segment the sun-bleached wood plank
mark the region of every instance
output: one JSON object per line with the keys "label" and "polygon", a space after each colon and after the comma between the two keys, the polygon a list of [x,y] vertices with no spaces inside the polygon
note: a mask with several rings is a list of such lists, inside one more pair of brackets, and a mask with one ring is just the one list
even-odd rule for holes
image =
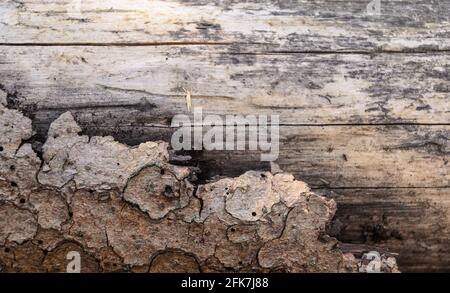
{"label": "sun-bleached wood plank", "polygon": [[43,117],[58,109],[85,109],[100,116],[101,108],[108,108],[108,114],[125,123],[132,123],[138,116],[141,123],[154,124],[168,123],[175,114],[186,113],[185,88],[191,92],[194,107],[202,107],[204,114],[278,114],[281,123],[291,125],[416,123],[421,124],[448,124],[450,120],[450,55],[441,53],[425,54],[256,54],[238,54],[227,49],[212,49],[207,46],[129,47],[21,47],[8,46],[0,48],[0,86],[7,92],[17,97],[17,102],[24,107],[30,107]]}
{"label": "sun-bleached wood plank", "polygon": [[283,0],[245,1],[223,0],[219,1],[199,0],[194,1],[178,0],[153,1],[145,0],[58,0],[54,1],[38,0],[5,0],[0,3],[0,43],[57,44],[125,44],[141,44],[182,43],[187,44],[200,43],[236,45],[239,50],[286,51],[406,51],[450,50],[449,32],[450,10],[450,0],[418,1],[408,0],[388,1],[381,1],[380,15],[371,15],[367,13],[367,6],[371,0],[331,1],[323,0]]}

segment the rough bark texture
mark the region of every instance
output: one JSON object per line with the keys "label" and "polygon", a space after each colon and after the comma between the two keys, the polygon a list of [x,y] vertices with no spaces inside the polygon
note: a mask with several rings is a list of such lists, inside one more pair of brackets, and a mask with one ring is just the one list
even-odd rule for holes
{"label": "rough bark texture", "polygon": [[[66,270],[68,252],[80,252],[82,272],[113,271],[148,272],[224,272],[228,271],[287,272],[363,272],[368,270],[368,260],[357,260],[353,254],[342,252],[337,240],[327,235],[325,231],[336,211],[335,201],[313,193],[305,183],[295,180],[291,174],[250,171],[236,178],[226,178],[196,187],[191,183],[195,175],[192,169],[168,164],[167,144],[163,142],[148,142],[135,147],[129,147],[114,141],[111,137],[90,137],[78,134],[81,130],[68,111],[52,123],[43,151],[41,160],[26,141],[32,134],[31,121],[16,110],[11,110],[0,104],[0,163],[0,270],[4,272],[60,272]],[[381,271],[398,272],[395,259],[391,254],[381,252]]]}

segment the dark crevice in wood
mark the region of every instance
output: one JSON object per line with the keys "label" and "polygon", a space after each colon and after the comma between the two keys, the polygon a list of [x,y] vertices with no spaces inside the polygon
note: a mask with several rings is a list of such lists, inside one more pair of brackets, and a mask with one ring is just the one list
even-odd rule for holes
{"label": "dark crevice in wood", "polygon": [[26,42],[24,43],[0,43],[0,46],[25,46],[48,47],[58,46],[65,47],[84,47],[82,46],[91,47],[106,47],[110,46],[119,47],[136,47],[159,46],[220,46],[243,45],[255,45],[259,43],[243,43],[217,42],[140,42],[118,43],[101,43],[89,42],[67,43],[31,43]]}
{"label": "dark crevice in wood", "polygon": [[[147,47],[170,46],[230,46],[230,48],[235,50],[237,45],[245,48],[245,46],[274,46],[274,44],[266,43],[246,43],[224,42],[130,42],[120,43],[116,42],[106,43],[84,42],[64,43],[39,43],[26,42],[22,43],[0,43],[0,46],[5,47],[9,46],[26,47]],[[258,52],[240,52],[230,51],[229,54],[238,55],[278,55],[301,54],[324,55],[337,54],[360,55],[391,54],[419,54],[442,53],[450,53],[450,49],[436,49],[430,48],[424,49],[404,48],[406,49],[394,50],[377,49],[371,50],[282,50],[278,51],[274,50],[270,50]]]}
{"label": "dark crevice in wood", "polygon": [[299,50],[273,51],[251,52],[229,52],[229,54],[240,55],[281,55],[302,54],[325,55],[339,54],[358,55],[365,55],[388,54],[418,54],[441,53],[449,53],[450,50],[446,49],[429,49],[425,50],[421,49],[413,49],[391,50],[385,50],[382,49],[378,50],[332,50],[328,51],[324,50]]}
{"label": "dark crevice in wood", "polygon": [[[359,124],[351,123],[345,124],[278,124],[279,127],[354,127],[365,126],[369,127],[386,126],[450,126],[450,123],[364,123],[357,123]],[[169,125],[153,124],[122,124],[119,126],[126,127],[154,128],[160,128],[171,129],[175,130],[179,127],[173,127]],[[36,121],[36,125],[48,126],[52,122],[50,121],[49,123],[45,122]],[[107,125],[95,125],[95,128],[111,128],[111,126]],[[256,125],[246,124],[245,127],[254,126],[258,126]],[[220,127],[228,126],[225,124],[223,125],[214,125]],[[200,127],[203,125],[192,125],[192,127]],[[269,127],[274,126],[268,122],[267,126]],[[79,123],[85,127],[89,127],[81,122]]]}
{"label": "dark crevice in wood", "polygon": [[[450,123],[328,123],[326,124],[278,124],[278,126],[283,127],[341,127],[364,126],[375,126],[373,127],[380,126],[450,126]],[[132,126],[146,128],[163,128],[176,129],[179,127],[173,127],[169,125],[149,124],[121,124],[121,126]],[[108,128],[111,126],[105,125],[107,126],[97,125],[96,124],[95,128]],[[45,125],[50,123],[42,122],[37,123],[40,124]],[[203,125],[197,125],[193,124],[192,127],[200,127]],[[251,124],[245,124],[245,126],[258,126]],[[267,125],[268,127],[273,126],[273,124],[268,123]],[[228,126],[225,124],[221,125],[217,124],[218,127],[222,126]],[[70,112],[70,109],[66,110]]]}
{"label": "dark crevice in wood", "polygon": [[313,190],[321,190],[325,189],[330,190],[374,190],[391,189],[389,190],[396,189],[450,189],[450,186],[427,186],[423,187],[407,186],[387,186],[367,187],[362,186],[358,187],[350,187],[352,186],[344,187],[339,187],[321,186],[323,187],[317,186],[311,186],[312,191]]}

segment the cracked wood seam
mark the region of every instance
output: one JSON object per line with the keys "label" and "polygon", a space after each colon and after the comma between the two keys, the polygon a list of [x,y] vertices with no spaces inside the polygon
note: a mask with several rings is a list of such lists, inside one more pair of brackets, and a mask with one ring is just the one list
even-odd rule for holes
{"label": "cracked wood seam", "polygon": [[296,0],[282,1],[276,0],[254,1],[210,1],[206,0],[188,1],[178,0],[168,1],[124,0],[120,1],[110,0],[103,1],[81,0],[79,11],[69,10],[74,7],[72,0],[45,1],[41,0],[5,0],[0,3],[0,44],[44,44],[49,45],[56,44],[105,45],[121,44],[140,45],[177,44],[202,44],[234,46],[244,52],[249,46],[252,50],[269,51],[301,51],[305,52],[324,51],[344,51],[365,52],[384,51],[389,52],[450,50],[449,38],[450,4],[449,0],[417,1],[408,0],[396,1],[383,1],[380,16],[367,14],[367,4],[371,1],[334,1],[318,0],[314,1]]}

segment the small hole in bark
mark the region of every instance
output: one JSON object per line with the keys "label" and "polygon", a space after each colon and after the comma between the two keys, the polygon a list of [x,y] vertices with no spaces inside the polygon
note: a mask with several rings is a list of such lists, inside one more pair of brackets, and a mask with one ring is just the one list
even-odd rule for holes
{"label": "small hole in bark", "polygon": [[160,175],[164,175],[165,174],[165,170],[164,169],[160,169]]}
{"label": "small hole in bark", "polygon": [[117,163],[117,166],[120,166],[120,163]]}
{"label": "small hole in bark", "polygon": [[258,214],[256,212],[252,212],[252,216],[254,217]]}
{"label": "small hole in bark", "polygon": [[226,191],[230,189],[228,188],[227,186],[225,189]]}
{"label": "small hole in bark", "polygon": [[17,187],[18,186],[16,182],[13,181],[9,184],[13,187]]}
{"label": "small hole in bark", "polygon": [[42,240],[38,240],[37,242],[40,246],[41,244],[42,246],[43,242]]}
{"label": "small hole in bark", "polygon": [[261,176],[262,178],[266,178],[266,175],[262,173]]}
{"label": "small hole in bark", "polygon": [[70,218],[71,217],[73,216],[73,212],[69,212],[68,214]]}
{"label": "small hole in bark", "polygon": [[43,254],[46,255],[48,254],[48,250],[44,249],[46,250],[43,250]]}
{"label": "small hole in bark", "polygon": [[10,168],[11,171],[15,171],[16,167],[13,165],[11,165]]}
{"label": "small hole in bark", "polygon": [[173,193],[173,190],[171,186],[167,185],[166,184],[164,191],[165,194],[169,195]]}
{"label": "small hole in bark", "polygon": [[113,267],[117,267],[117,264],[115,263],[113,263]]}
{"label": "small hole in bark", "polygon": [[0,146],[0,152],[3,152],[4,149],[3,146]]}
{"label": "small hole in bark", "polygon": [[20,201],[21,204],[23,204],[27,201],[23,198],[21,198]]}
{"label": "small hole in bark", "polygon": [[10,251],[10,248],[7,247],[3,250],[7,253],[11,252]]}
{"label": "small hole in bark", "polygon": [[231,228],[230,230],[231,232],[235,232],[235,228]]}
{"label": "small hole in bark", "polygon": [[241,265],[244,263],[241,261],[239,261],[238,264]]}
{"label": "small hole in bark", "polygon": [[60,136],[57,134],[56,134],[52,137],[55,139],[56,139]]}

